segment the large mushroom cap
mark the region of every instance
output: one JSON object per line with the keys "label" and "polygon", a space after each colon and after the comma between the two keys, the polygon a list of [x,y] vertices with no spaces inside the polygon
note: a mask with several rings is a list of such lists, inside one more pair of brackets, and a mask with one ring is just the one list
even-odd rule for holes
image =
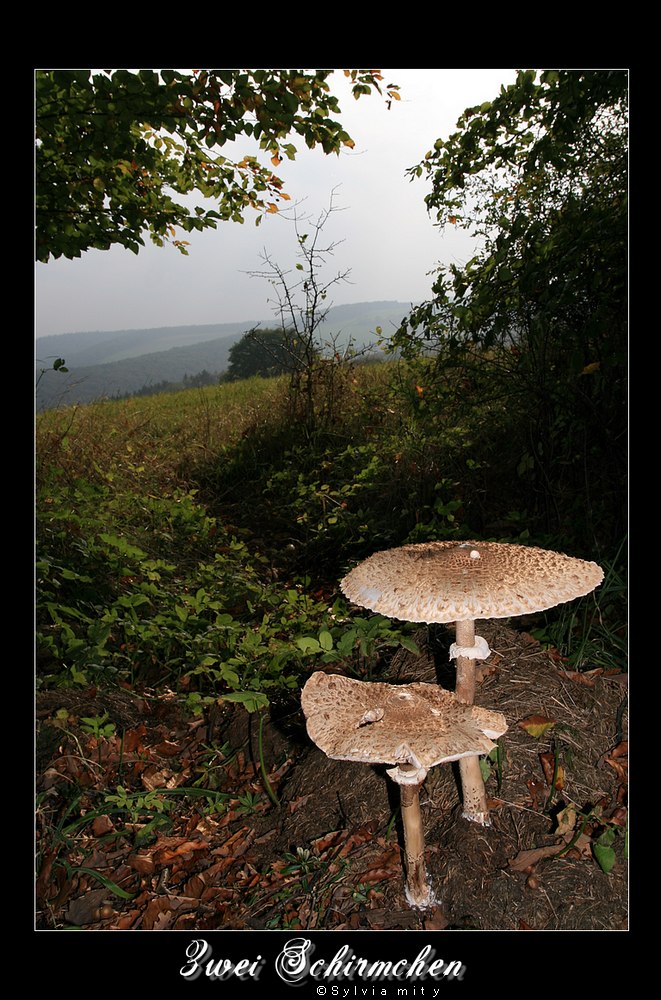
{"label": "large mushroom cap", "polygon": [[502,714],[460,703],[452,693],[432,684],[419,683],[396,685],[360,681],[338,675],[315,672],[307,681],[302,691],[301,704],[306,717],[308,734],[315,744],[331,758],[372,763],[400,764],[413,762],[427,770],[436,764],[488,753],[495,746],[491,741],[507,731],[507,722]]}
{"label": "large mushroom cap", "polygon": [[340,583],[343,593],[354,603],[393,618],[424,623],[462,621],[480,618],[502,618],[539,612],[589,593],[603,581],[603,571],[597,564],[544,549],[505,543],[438,541],[400,547],[375,553],[350,571]]}

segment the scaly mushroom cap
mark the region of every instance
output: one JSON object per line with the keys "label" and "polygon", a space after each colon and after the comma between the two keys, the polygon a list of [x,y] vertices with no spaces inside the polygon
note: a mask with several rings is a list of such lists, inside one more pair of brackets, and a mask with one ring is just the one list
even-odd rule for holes
{"label": "scaly mushroom cap", "polygon": [[365,682],[338,675],[314,672],[302,690],[301,703],[307,722],[307,731],[313,742],[331,758],[369,763],[413,764],[426,770],[437,764],[491,752],[495,744],[491,743],[509,728],[502,714],[460,703],[453,694],[435,684],[417,683],[402,685]]}
{"label": "scaly mushroom cap", "polygon": [[353,603],[390,617],[406,621],[432,623],[508,617],[539,612],[589,593],[603,581],[603,571],[597,564],[544,549],[505,543],[440,541],[408,545],[375,553],[350,571],[339,584],[343,592]]}

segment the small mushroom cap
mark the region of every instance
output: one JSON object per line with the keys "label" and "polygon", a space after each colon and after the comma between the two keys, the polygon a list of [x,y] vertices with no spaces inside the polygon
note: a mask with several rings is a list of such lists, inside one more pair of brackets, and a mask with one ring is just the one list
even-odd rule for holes
{"label": "small mushroom cap", "polygon": [[301,703],[307,722],[307,731],[313,742],[331,758],[369,763],[403,764],[411,763],[426,770],[437,764],[491,752],[494,745],[491,741],[504,733],[508,727],[503,714],[460,703],[453,694],[434,684],[419,683],[396,685],[360,681],[339,675],[314,672],[302,690]]}
{"label": "small mushroom cap", "polygon": [[508,617],[539,612],[589,593],[603,581],[603,571],[597,564],[544,549],[506,543],[439,541],[404,546],[375,553],[350,571],[340,583],[341,590],[353,603],[390,617],[406,621],[432,623]]}

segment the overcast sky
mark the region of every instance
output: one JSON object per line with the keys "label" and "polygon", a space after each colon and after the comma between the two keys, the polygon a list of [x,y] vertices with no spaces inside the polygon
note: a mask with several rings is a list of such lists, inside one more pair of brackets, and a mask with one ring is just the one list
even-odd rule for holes
{"label": "overcast sky", "polygon": [[[514,69],[384,69],[385,83],[400,84],[401,101],[393,101],[389,112],[378,95],[354,100],[341,70],[330,78],[331,89],[340,99],[342,123],[357,145],[336,157],[302,147],[295,161],[284,160],[277,171],[300,214],[316,218],[328,207],[333,189],[336,209],[324,229],[324,241],[338,243],[323,278],[329,281],[337,272],[350,270],[349,283],[335,284],[330,297],[333,304],[380,300],[421,301],[429,296],[432,269],[440,262],[465,261],[473,249],[464,234],[436,229],[425,210],[424,197],[429,189],[424,178],[410,182],[404,171],[419,162],[437,139],[453,133],[458,118],[466,108],[494,98],[502,85],[515,81]],[[267,216],[257,228],[251,211],[243,225],[221,222],[217,231],[178,235],[191,241],[187,258],[170,246],[156,247],[148,240],[137,256],[120,246],[107,251],[89,250],[76,260],[59,259],[36,265],[36,335],[219,323],[270,318],[272,291],[266,281],[247,273],[264,269],[260,257],[265,251],[284,269],[295,266],[297,249],[293,223],[282,216]],[[254,144],[243,143],[238,150],[260,155]]]}

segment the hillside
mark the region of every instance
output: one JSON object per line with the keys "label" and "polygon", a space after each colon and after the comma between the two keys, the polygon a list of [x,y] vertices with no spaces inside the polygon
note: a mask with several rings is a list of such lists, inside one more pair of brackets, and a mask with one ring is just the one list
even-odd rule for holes
{"label": "hillside", "polygon": [[256,319],[238,323],[233,323],[106,331],[89,331],[39,337],[36,341],[36,356],[45,366],[48,358],[65,357],[69,367],[85,367],[102,365],[185,346],[198,344],[239,335],[254,324]]}
{"label": "hillside", "polygon": [[[165,381],[178,382],[201,371],[222,372],[227,367],[230,348],[248,330],[258,324],[265,327],[274,325],[274,319],[260,321],[248,320],[242,323],[171,327],[135,330],[75,333],[37,338],[36,345],[37,371],[49,368],[54,358],[65,358],[68,374],[46,371],[37,388],[37,407],[41,410],[64,404],[83,403],[136,392],[144,386]],[[332,307],[325,321],[319,328],[320,343],[337,343],[341,348],[351,343],[360,348],[375,342],[375,328],[380,325],[386,333],[395,328],[410,310],[410,304],[393,301],[348,304]]]}

